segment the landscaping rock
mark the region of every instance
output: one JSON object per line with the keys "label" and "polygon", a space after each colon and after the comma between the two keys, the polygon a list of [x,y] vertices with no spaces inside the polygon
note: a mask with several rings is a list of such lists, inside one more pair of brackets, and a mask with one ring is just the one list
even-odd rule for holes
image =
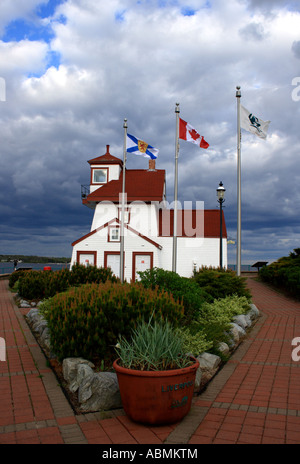
{"label": "landscaping rock", "polygon": [[230,332],[234,337],[234,339],[236,342],[237,343],[246,336],[246,333],[244,329],[239,325],[234,322],[229,325],[231,325],[231,329]]}
{"label": "landscaping rock", "polygon": [[200,367],[199,367],[196,372],[195,382],[194,391],[196,393],[198,393],[200,391],[202,384],[202,371]]}
{"label": "landscaping rock", "polygon": [[254,304],[250,304],[250,310],[248,314],[250,316],[251,320],[253,320],[257,319],[260,315],[260,313],[258,309]]}
{"label": "landscaping rock", "polygon": [[224,355],[228,355],[230,353],[230,349],[228,345],[224,342],[220,342],[218,346],[219,351]]}
{"label": "landscaping rock", "polygon": [[39,310],[36,308],[31,309],[27,314],[26,317],[27,318],[29,323],[31,324],[36,321],[39,314]]}
{"label": "landscaping rock", "polygon": [[244,315],[238,315],[233,318],[233,322],[237,324],[245,330],[251,325],[251,320]]}
{"label": "landscaping rock", "polygon": [[122,404],[117,377],[117,374],[110,372],[102,372],[91,375],[87,375],[80,384],[78,392],[78,398],[81,411],[88,412],[121,408]]}
{"label": "landscaping rock", "polygon": [[63,374],[64,378],[68,384],[68,386],[71,392],[75,392],[78,390],[79,386],[77,378],[78,373],[78,369],[80,365],[86,365],[91,368],[95,368],[94,364],[89,361],[82,358],[67,358],[63,360],[62,369],[63,367]]}
{"label": "landscaping rock", "polygon": [[31,306],[28,302],[24,300],[20,300],[19,304],[20,308],[31,308]]}
{"label": "landscaping rock", "polygon": [[207,370],[211,371],[215,369],[219,366],[221,362],[221,358],[219,356],[209,353],[204,352],[206,353],[203,353],[197,358],[199,362],[201,370]]}

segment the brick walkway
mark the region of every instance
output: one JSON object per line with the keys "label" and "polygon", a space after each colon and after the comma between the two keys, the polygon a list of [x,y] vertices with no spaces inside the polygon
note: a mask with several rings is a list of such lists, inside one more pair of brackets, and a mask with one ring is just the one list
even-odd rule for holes
{"label": "brick walkway", "polygon": [[0,280],[0,337],[6,339],[6,362],[0,361],[0,444],[16,444],[20,443],[53,444],[158,444],[245,443],[255,444],[260,443],[300,443],[300,363],[291,360],[292,339],[300,336],[300,304],[278,294],[264,285],[248,278],[248,286],[252,293],[254,303],[263,314],[246,339],[201,395],[195,398],[190,412],[181,423],[172,426],[148,427],[131,422],[122,410],[104,413],[76,415],[65,396],[53,372],[48,366],[43,354],[27,325],[21,310],[14,304],[12,296],[8,290],[8,281]]}

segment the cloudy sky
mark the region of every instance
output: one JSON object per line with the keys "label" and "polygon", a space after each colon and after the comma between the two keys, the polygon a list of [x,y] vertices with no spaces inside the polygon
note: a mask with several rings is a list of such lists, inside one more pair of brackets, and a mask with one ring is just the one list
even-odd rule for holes
{"label": "cloudy sky", "polygon": [[[87,160],[104,154],[109,143],[111,154],[123,158],[123,119],[128,118],[128,132],[144,140],[160,150],[156,167],[166,170],[167,198],[171,204],[174,197],[175,103],[180,103],[180,116],[203,134],[210,146],[206,151],[184,141],[180,141],[179,174],[179,197],[180,201],[204,201],[205,209],[217,208],[216,189],[221,180],[226,188],[225,215],[229,237],[236,240],[237,220],[237,112],[236,85],[241,86],[241,104],[261,119],[271,121],[267,139],[263,140],[242,130],[242,264],[252,264],[257,260],[273,261],[300,246],[300,125],[300,1],[293,0],[67,0],[1,0],[0,7],[0,214],[0,254],[32,254],[51,256],[70,256],[72,242],[90,230],[93,212],[81,204],[80,184],[88,184],[90,172]],[[127,168],[147,168],[148,160],[132,155],[127,162]],[[228,245],[229,263],[236,263],[236,245]]]}

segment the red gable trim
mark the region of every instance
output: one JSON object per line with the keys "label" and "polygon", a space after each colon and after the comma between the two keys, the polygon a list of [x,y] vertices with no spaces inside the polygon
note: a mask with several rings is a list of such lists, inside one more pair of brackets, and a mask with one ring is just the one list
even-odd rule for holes
{"label": "red gable trim", "polygon": [[[182,237],[191,238],[195,237],[216,238],[220,238],[220,214],[219,210],[177,210],[177,236]],[[174,214],[174,210],[159,210],[159,237],[173,237]],[[227,239],[227,233],[224,214],[222,210],[222,237]]]}
{"label": "red gable trim", "polygon": [[[99,231],[109,226],[113,223],[116,222],[121,225],[121,221],[117,218],[114,218],[105,224],[87,234],[79,239],[72,243],[72,247],[89,237],[93,235]],[[140,233],[131,227],[127,224],[123,224],[128,230],[137,235],[148,242],[156,247],[161,250],[162,246],[148,237]]]}

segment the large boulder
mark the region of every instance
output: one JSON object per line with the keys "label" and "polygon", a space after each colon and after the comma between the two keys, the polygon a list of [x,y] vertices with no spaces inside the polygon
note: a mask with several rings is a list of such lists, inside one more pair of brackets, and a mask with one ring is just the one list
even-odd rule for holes
{"label": "large boulder", "polygon": [[[86,412],[91,411],[107,410],[121,408],[122,405],[118,382],[116,373],[110,372],[100,372],[98,373],[88,373],[80,382],[78,393],[78,400],[80,404],[80,410]],[[82,376],[82,370],[88,371],[82,365],[78,374]]]}

